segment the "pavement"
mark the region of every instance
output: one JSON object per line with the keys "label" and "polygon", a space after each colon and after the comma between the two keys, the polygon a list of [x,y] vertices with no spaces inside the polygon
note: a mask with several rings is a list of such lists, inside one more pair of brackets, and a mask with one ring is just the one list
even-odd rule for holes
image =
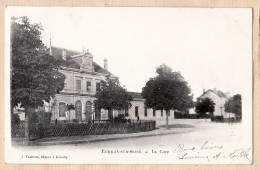
{"label": "pavement", "polygon": [[[169,125],[170,129],[166,129],[164,123],[165,125],[165,120],[163,119],[161,120],[157,120],[157,127],[155,130],[151,131],[141,132],[137,133],[117,134],[94,135],[78,136],[74,136],[54,137],[50,137],[34,140],[36,141],[30,141],[29,144],[25,138],[16,138],[12,139],[12,142],[13,146],[42,146],[61,145],[65,145],[91,143],[99,142],[116,140],[134,138],[150,137],[155,136],[169,135],[171,134],[188,133],[194,131],[194,130],[199,128],[198,123],[193,124],[193,123],[186,119],[186,121],[180,120],[175,120],[169,121]],[[205,123],[205,120],[201,120],[201,122]]]}

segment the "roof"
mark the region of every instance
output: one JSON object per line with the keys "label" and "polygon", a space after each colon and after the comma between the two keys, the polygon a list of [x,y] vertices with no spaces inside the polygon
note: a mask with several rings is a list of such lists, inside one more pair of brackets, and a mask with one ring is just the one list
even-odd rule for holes
{"label": "roof", "polygon": [[[53,46],[51,46],[52,55],[55,59],[60,61],[62,66],[72,68],[79,69],[80,67],[78,63],[71,58],[73,56],[77,55],[82,54],[81,52],[68,49],[59,47]],[[94,71],[95,72],[100,73],[113,75],[113,74],[103,68],[99,65],[93,61]],[[63,60],[62,57],[62,51],[65,49],[66,51],[67,60]],[[89,52],[88,53],[91,55]]]}
{"label": "roof", "polygon": [[210,89],[208,90],[201,95],[200,97],[209,92],[211,92],[215,94],[220,97],[227,98],[228,98],[226,94],[218,90],[212,90]]}
{"label": "roof", "polygon": [[141,94],[142,93],[134,92],[129,92],[127,93],[133,97],[133,98],[140,99],[144,99]]}

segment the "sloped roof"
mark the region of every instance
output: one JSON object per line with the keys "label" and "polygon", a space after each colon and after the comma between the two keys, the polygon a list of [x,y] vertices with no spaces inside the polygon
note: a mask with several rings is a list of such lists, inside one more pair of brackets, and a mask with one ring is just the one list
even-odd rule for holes
{"label": "sloped roof", "polygon": [[201,95],[200,97],[201,97],[205,94],[209,92],[211,92],[215,94],[220,97],[227,98],[229,97],[224,93],[222,91],[216,90],[212,90],[210,89],[208,90]]}
{"label": "sloped roof", "polygon": [[144,98],[142,96],[141,93],[135,92],[129,92],[127,93],[133,97],[133,98],[142,99]]}
{"label": "sloped roof", "polygon": [[[60,61],[62,66],[72,68],[79,69],[80,67],[78,63],[74,61],[71,57],[72,56],[76,55],[81,54],[81,52],[68,49],[59,47],[53,46],[51,46],[52,55],[55,59]],[[113,74],[103,68],[99,65],[93,61],[94,71],[95,72],[100,73],[113,75]],[[66,51],[67,60],[63,60],[62,57],[62,51],[65,49]]]}

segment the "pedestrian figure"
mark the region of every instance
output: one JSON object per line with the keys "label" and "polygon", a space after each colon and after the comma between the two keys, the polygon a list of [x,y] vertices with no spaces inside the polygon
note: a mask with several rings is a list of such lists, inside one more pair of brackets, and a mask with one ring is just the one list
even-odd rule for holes
{"label": "pedestrian figure", "polygon": [[139,115],[137,115],[137,122],[139,122]]}
{"label": "pedestrian figure", "polygon": [[56,117],[55,124],[56,126],[57,124],[57,119]]}

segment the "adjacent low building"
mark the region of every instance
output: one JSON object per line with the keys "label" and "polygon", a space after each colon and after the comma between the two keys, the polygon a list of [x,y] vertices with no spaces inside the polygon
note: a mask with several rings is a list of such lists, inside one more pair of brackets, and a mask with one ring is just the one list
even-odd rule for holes
{"label": "adjacent low building", "polygon": [[[145,101],[146,100],[142,97],[141,93],[131,92],[128,93],[133,97],[133,101],[131,102],[132,106],[127,112],[126,110],[126,117],[133,119],[136,119],[138,114],[139,118],[145,120],[145,119],[154,120],[158,118],[165,118],[166,116],[166,111],[164,110],[155,110],[146,108],[144,103]],[[169,118],[170,117],[174,118],[174,112],[172,109],[170,112]]]}
{"label": "adjacent low building", "polygon": [[225,108],[224,106],[226,102],[230,96],[230,94],[228,93],[224,93],[219,90],[216,89],[216,88],[213,90],[210,89],[206,91],[204,90],[203,89],[203,94],[198,98],[210,98],[215,104],[215,110],[213,114],[215,116],[223,116],[225,118],[235,117],[236,116],[232,113],[229,113],[225,112]]}

